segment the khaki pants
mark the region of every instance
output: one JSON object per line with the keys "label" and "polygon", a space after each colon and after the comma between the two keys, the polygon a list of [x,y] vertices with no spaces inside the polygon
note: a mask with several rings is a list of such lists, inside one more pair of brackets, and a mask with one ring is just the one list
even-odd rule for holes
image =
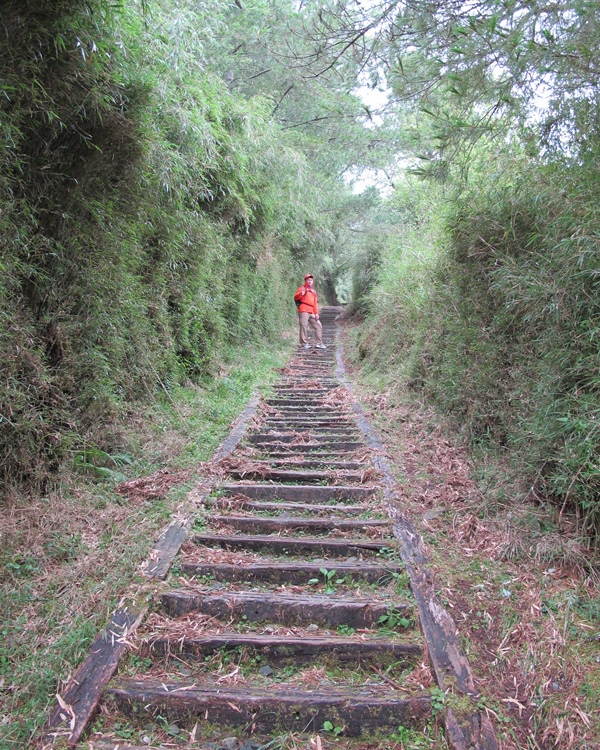
{"label": "khaki pants", "polygon": [[312,327],[316,335],[317,343],[322,344],[322,326],[320,321],[316,319],[315,315],[304,312],[299,312],[299,334],[300,344],[307,344],[308,324]]}

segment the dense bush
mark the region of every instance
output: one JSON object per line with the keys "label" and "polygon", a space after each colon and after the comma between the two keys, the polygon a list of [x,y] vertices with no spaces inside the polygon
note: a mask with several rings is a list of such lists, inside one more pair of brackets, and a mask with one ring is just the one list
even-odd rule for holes
{"label": "dense bush", "polygon": [[358,352],[373,368],[395,373],[400,384],[419,388],[458,423],[469,439],[502,447],[528,474],[539,496],[555,499],[558,508],[577,509],[584,531],[594,537],[600,528],[600,433],[599,351],[600,317],[600,257],[598,239],[597,177],[582,165],[532,159],[517,153],[509,160],[482,152],[480,164],[473,163],[467,189],[458,192],[418,182],[425,195],[418,201],[419,187],[398,192],[395,201],[405,220],[394,241],[388,244],[371,298],[370,315],[361,333]]}
{"label": "dense bush", "polygon": [[[305,160],[269,119],[267,102],[232,96],[224,82],[203,72],[197,28],[184,45],[180,39],[156,33],[135,5],[119,9],[107,2],[11,0],[4,3],[0,65],[4,73],[0,111],[0,184],[2,249],[0,292],[2,382],[0,396],[0,480],[3,486],[43,486],[61,464],[90,443],[110,452],[118,441],[115,426],[124,403],[177,381],[202,379],[213,374],[225,349],[239,341],[267,340],[290,321],[294,309],[289,303],[298,256],[330,241]],[[165,29],[169,18],[181,20],[166,1],[154,6]],[[199,20],[190,8],[188,22]]]}

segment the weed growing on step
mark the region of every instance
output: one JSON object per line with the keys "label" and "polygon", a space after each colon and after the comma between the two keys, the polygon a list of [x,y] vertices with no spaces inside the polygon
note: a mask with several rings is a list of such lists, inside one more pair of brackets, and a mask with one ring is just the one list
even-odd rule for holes
{"label": "weed growing on step", "polygon": [[326,568],[320,568],[320,572],[323,579],[322,581],[317,578],[310,579],[308,582],[309,585],[316,585],[323,583],[325,587],[323,593],[328,595],[336,593],[337,587],[345,582],[346,578],[337,578],[337,571],[334,569],[329,570]]}
{"label": "weed growing on step", "polygon": [[381,631],[384,632],[390,631],[394,632],[400,629],[408,629],[414,622],[414,621],[406,617],[403,612],[392,607],[383,615],[378,619],[377,623]]}

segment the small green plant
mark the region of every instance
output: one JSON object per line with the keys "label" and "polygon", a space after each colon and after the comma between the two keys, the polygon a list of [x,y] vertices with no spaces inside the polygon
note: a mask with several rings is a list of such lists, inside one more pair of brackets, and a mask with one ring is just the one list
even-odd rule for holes
{"label": "small green plant", "polygon": [[6,568],[14,577],[23,578],[28,577],[37,572],[39,568],[39,561],[34,557],[26,555],[15,555],[4,564]]}
{"label": "small green plant", "polygon": [[114,731],[115,735],[121,739],[125,739],[127,740],[132,739],[135,735],[136,731],[134,727],[128,723],[115,722],[114,727]]}
{"label": "small green plant", "polygon": [[411,621],[402,614],[398,609],[392,607],[387,610],[387,612],[378,619],[377,623],[381,629],[382,628],[392,631],[396,630],[399,628],[406,629],[410,627]]}
{"label": "small green plant", "polygon": [[145,670],[149,669],[152,665],[152,660],[146,657],[142,657],[137,654],[132,654],[130,658],[130,662],[132,667],[139,670]]}
{"label": "small green plant", "polygon": [[[336,578],[337,571],[335,569],[329,570],[325,568],[320,568],[320,572],[323,577],[325,586],[324,594],[332,594],[336,592],[336,586],[343,584],[346,578]],[[308,581],[309,585],[318,585],[321,581],[317,578],[313,578]]]}
{"label": "small green plant", "polygon": [[346,636],[350,636],[354,635],[355,631],[355,629],[351,627],[344,623],[338,626],[338,634]]}
{"label": "small green plant", "polygon": [[178,561],[173,562],[170,568],[170,574],[178,577],[182,575],[182,569],[180,561],[176,560]]}
{"label": "small green plant", "polygon": [[395,585],[396,589],[404,590],[408,588],[410,580],[407,572],[390,571],[390,575]]}
{"label": "small green plant", "polygon": [[437,686],[431,687],[432,713],[434,716],[440,714],[444,709],[446,699],[446,695],[444,691]]}
{"label": "small green plant", "polygon": [[111,455],[97,448],[90,447],[76,452],[73,457],[73,467],[80,472],[84,473],[99,479],[104,479],[115,482],[115,483],[125,481],[127,477],[118,469],[132,464],[132,460],[127,454],[119,454]]}
{"label": "small green plant", "polygon": [[427,739],[417,731],[400,725],[397,730],[390,735],[391,740],[400,744],[404,748],[416,749],[427,747],[428,743]]}
{"label": "small green plant", "polygon": [[332,722],[328,721],[323,722],[323,731],[331,734],[337,738],[343,733],[343,727],[339,726],[335,726]]}

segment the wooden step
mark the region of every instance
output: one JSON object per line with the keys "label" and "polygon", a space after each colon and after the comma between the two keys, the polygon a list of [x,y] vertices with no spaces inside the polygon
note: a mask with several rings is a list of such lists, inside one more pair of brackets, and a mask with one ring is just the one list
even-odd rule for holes
{"label": "wooden step", "polygon": [[308,452],[313,451],[342,451],[353,452],[359,450],[366,450],[367,446],[361,441],[345,440],[341,440],[337,437],[328,438],[324,436],[315,437],[311,435],[310,442],[293,443],[298,437],[294,435],[281,435],[283,436],[269,434],[265,435],[257,434],[247,436],[246,440],[264,451],[271,449],[276,451],[281,449],[283,445],[291,450]]}
{"label": "wooden step", "polygon": [[360,435],[359,430],[355,427],[334,427],[327,425],[322,426],[318,425],[314,425],[302,422],[294,422],[287,420],[284,422],[269,425],[268,421],[260,431],[253,434],[267,436],[292,433],[295,435],[315,435],[319,437],[325,437],[329,436],[334,437]]}
{"label": "wooden step", "polygon": [[209,517],[210,523],[222,523],[245,532],[269,533],[280,534],[285,531],[300,530],[327,533],[337,530],[353,532],[357,534],[369,530],[391,528],[389,520],[362,520],[335,518],[279,517],[244,516],[229,514],[215,515]]}
{"label": "wooden step", "polygon": [[346,418],[356,418],[353,410],[339,404],[328,403],[324,397],[309,397],[303,396],[291,398],[287,397],[283,398],[279,396],[276,398],[266,400],[266,404],[272,408],[268,410],[266,416],[277,416],[278,414],[295,415],[300,415],[305,414],[315,416],[321,415],[326,416],[331,416],[337,414]]}
{"label": "wooden step", "polygon": [[[365,513],[367,509],[365,505],[349,505],[345,504],[333,505],[325,505],[305,503],[265,502],[249,500],[244,500],[235,506],[246,510],[266,511],[298,512],[305,511],[316,513],[350,515]],[[218,505],[219,501],[214,504]]]}
{"label": "wooden step", "polygon": [[[311,376],[301,375],[296,378],[286,378],[282,381],[282,385],[286,391],[292,390],[295,393],[319,393],[324,389],[328,392],[340,387],[339,382],[333,378],[328,378],[320,377],[315,374],[311,374]],[[305,384],[309,381],[318,384],[315,389],[307,388]]]}
{"label": "wooden step", "polygon": [[232,479],[266,481],[281,482],[308,483],[321,484],[325,482],[329,483],[333,483],[341,480],[349,482],[360,482],[363,475],[346,471],[341,471],[337,474],[325,471],[306,471],[270,469],[266,468],[263,470],[230,470],[228,473]]}
{"label": "wooden step", "polygon": [[287,732],[321,732],[326,721],[343,728],[343,736],[370,736],[375,733],[397,729],[399,725],[406,727],[422,727],[431,714],[431,699],[427,696],[407,698],[398,691],[383,691],[367,687],[305,691],[290,689],[279,684],[275,687],[235,689],[222,684],[199,686],[194,682],[181,683],[162,681],[121,680],[106,692],[125,715],[144,720],[144,716],[150,719],[159,714],[172,723],[191,727],[200,722],[222,727],[238,726],[251,727],[258,733],[270,733],[285,727]]}
{"label": "wooden step", "polygon": [[305,380],[302,378],[302,382],[296,382],[288,381],[286,385],[280,389],[276,389],[275,393],[276,397],[304,399],[305,397],[312,398],[310,397],[323,399],[326,398],[339,387],[339,383],[332,382],[323,382],[321,378],[315,379],[311,382],[319,381],[320,385],[314,388],[305,388],[304,385]]}
{"label": "wooden step", "polygon": [[313,623],[326,628],[336,628],[342,625],[354,628],[370,628],[377,625],[380,618],[386,615],[392,606],[402,617],[410,613],[410,606],[403,602],[379,601],[372,599],[336,596],[299,594],[293,595],[265,592],[243,591],[204,592],[187,589],[164,592],[161,596],[162,607],[169,616],[176,617],[196,612],[220,619],[229,620],[233,617],[247,621],[267,622],[293,626],[307,626]]}
{"label": "wooden step", "polygon": [[[328,415],[338,414],[342,416],[344,410],[337,406],[323,403],[322,400],[301,398],[297,400],[287,399],[267,399],[265,403],[271,406],[277,407],[277,413],[283,413],[293,415],[298,415],[305,414],[309,415],[330,414]],[[346,409],[345,415],[352,416]]]}
{"label": "wooden step", "polygon": [[346,582],[363,581],[369,583],[389,582],[393,573],[401,573],[403,569],[397,566],[386,566],[361,562],[352,563],[335,561],[325,563],[303,562],[273,562],[244,564],[242,560],[236,564],[186,562],[184,557],[181,562],[181,569],[185,575],[209,578],[216,581],[241,582],[263,581],[263,582],[305,585],[312,579],[317,579],[323,584],[324,578],[321,569],[335,570],[336,578],[344,578]]}
{"label": "wooden step", "polygon": [[278,554],[287,554],[296,555],[307,554],[315,556],[320,555],[328,555],[340,557],[355,556],[363,554],[372,555],[384,552],[393,547],[393,542],[376,540],[355,540],[311,537],[280,537],[273,535],[239,535],[196,534],[190,539],[194,544],[236,550],[272,551]]}
{"label": "wooden step", "polygon": [[[303,456],[297,457],[298,453],[302,454],[305,446],[301,444],[296,445],[292,444],[278,445],[272,450],[264,450],[264,446],[258,446],[254,450],[268,456],[267,462],[272,458],[284,460],[290,458],[292,465],[298,458],[315,462],[327,464],[331,459],[348,458],[353,458],[352,454],[356,452],[355,450],[324,450],[320,447],[317,451],[317,446],[313,446],[305,452],[309,454],[306,458]],[[359,447],[366,451],[366,446],[361,443]],[[358,462],[362,467],[367,468],[367,464]]]}
{"label": "wooden step", "polygon": [[346,470],[366,469],[366,466],[357,461],[340,461],[323,459],[317,460],[294,460],[293,455],[286,455],[287,460],[282,460],[277,458],[266,460],[262,460],[250,459],[253,466],[257,464],[266,468],[282,468],[287,470],[308,469],[317,469],[324,468],[331,471]]}
{"label": "wooden step", "polygon": [[360,434],[354,423],[344,423],[343,421],[332,419],[330,420],[318,419],[282,418],[280,419],[267,419],[262,423],[260,431],[262,435],[266,432],[287,432],[291,431],[303,434],[307,432],[320,434],[323,433],[339,435],[340,434]]}
{"label": "wooden step", "polygon": [[349,662],[354,666],[366,662],[397,662],[399,667],[409,667],[422,658],[422,648],[416,644],[395,642],[385,638],[372,638],[365,640],[340,637],[302,637],[261,635],[250,633],[225,632],[217,635],[209,635],[199,638],[160,638],[152,641],[150,645],[151,652],[162,657],[167,656],[171,653],[201,660],[206,656],[217,651],[224,651],[244,648],[260,655],[266,663],[273,664],[292,661],[302,663],[323,657],[343,663]]}
{"label": "wooden step", "polygon": [[341,486],[287,485],[251,484],[240,483],[232,484],[221,485],[220,489],[221,495],[230,496],[240,494],[252,499],[276,499],[304,502],[325,502],[331,500],[364,500],[374,495],[375,489],[371,487]]}

